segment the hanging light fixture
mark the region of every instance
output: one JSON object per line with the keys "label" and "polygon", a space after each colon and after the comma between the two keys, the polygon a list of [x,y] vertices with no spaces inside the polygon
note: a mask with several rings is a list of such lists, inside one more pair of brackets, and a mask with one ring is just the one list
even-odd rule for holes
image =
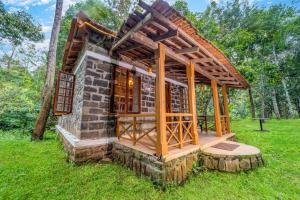
{"label": "hanging light fixture", "polygon": [[131,89],[132,88],[134,83],[133,78],[132,76],[129,76],[128,81],[128,85]]}
{"label": "hanging light fixture", "polygon": [[149,65],[147,69],[148,76],[149,75],[153,74],[152,73],[152,67]]}

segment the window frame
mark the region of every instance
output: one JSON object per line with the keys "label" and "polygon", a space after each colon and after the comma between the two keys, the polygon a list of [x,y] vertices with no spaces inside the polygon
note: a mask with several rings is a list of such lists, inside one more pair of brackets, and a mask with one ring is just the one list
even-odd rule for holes
{"label": "window frame", "polygon": [[[74,92],[76,77],[74,74],[62,71],[59,71],[56,81],[55,88],[55,92],[53,102],[53,111],[54,115],[59,116],[65,115],[67,114],[71,114],[73,110],[73,106]],[[60,81],[62,81],[62,75],[72,76],[72,81],[64,81],[67,82],[72,83],[72,84],[71,88],[66,87],[64,88],[60,87]],[[63,97],[63,106],[62,111],[57,111],[58,102],[58,98],[61,97]],[[59,95],[60,89],[68,90],[70,91],[70,95],[66,95],[66,91],[63,95]],[[66,98],[70,98],[70,103],[68,104],[70,107],[70,109],[66,110],[66,106],[65,101],[66,103]]]}
{"label": "window frame", "polygon": [[[141,112],[141,104],[142,88],[141,77],[136,75],[135,72],[132,71],[126,68],[120,67],[121,66],[116,66],[114,69],[114,83],[113,100],[113,104],[112,109],[113,113],[120,114],[140,114]],[[123,111],[117,111],[115,108],[116,98],[116,94],[115,90],[116,86],[116,81],[117,83],[116,76],[117,70],[122,70],[126,71],[126,80],[125,97],[125,110]],[[138,88],[138,111],[129,111],[129,79],[130,73],[131,73],[133,77],[136,76],[136,77],[138,81],[137,80]]]}

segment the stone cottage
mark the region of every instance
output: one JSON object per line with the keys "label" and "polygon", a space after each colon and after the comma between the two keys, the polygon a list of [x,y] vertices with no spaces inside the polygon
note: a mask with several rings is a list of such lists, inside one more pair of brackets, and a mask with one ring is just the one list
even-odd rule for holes
{"label": "stone cottage", "polygon": [[[186,179],[187,174],[191,171],[193,163],[203,164],[212,169],[217,169],[225,171],[239,171],[254,168],[262,163],[259,150],[254,147],[225,140],[231,140],[234,136],[230,129],[227,90],[231,88],[240,89],[248,87],[248,83],[239,73],[221,51],[200,35],[190,22],[166,3],[159,0],[150,6],[140,0],[139,5],[143,12],[134,11],[117,33],[89,19],[81,12],[73,18],[70,31],[64,53],[62,69],[58,76],[54,101],[54,113],[60,117],[56,127],[64,142],[65,148],[71,160],[78,162],[111,158],[126,165],[141,175],[149,176],[153,179],[165,182],[175,181],[179,183]],[[199,125],[207,123],[206,116],[197,116],[195,89],[196,85],[206,85],[211,86],[214,105],[214,130],[201,131]],[[222,89],[222,111],[220,108],[218,86]],[[240,154],[244,155],[243,160],[236,159]],[[228,162],[223,161],[224,156]]]}

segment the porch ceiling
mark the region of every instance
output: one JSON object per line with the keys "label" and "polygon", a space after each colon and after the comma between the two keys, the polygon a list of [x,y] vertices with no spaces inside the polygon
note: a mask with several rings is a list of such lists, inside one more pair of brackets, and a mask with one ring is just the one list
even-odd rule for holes
{"label": "porch ceiling", "polygon": [[164,1],[158,0],[151,7],[142,1],[138,3],[143,12],[136,11],[131,14],[118,33],[116,39],[113,44],[110,52],[115,55],[120,56],[124,59],[137,65],[144,68],[151,67],[155,70],[155,57],[154,53],[158,46],[158,42],[163,43],[166,47],[166,60],[165,64],[166,76],[170,78],[175,79],[181,82],[187,82],[186,75],[186,65],[192,61],[195,65],[195,69],[196,73],[195,82],[200,83],[209,84],[211,79],[217,80],[220,85],[226,84],[230,87],[239,88],[244,88],[248,87],[248,83],[232,65],[222,52],[205,39],[199,35],[196,29],[181,15]]}

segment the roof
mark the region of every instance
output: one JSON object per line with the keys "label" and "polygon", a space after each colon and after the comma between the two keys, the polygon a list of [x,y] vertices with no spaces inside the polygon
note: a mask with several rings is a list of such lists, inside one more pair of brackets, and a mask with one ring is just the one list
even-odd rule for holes
{"label": "roof", "polygon": [[71,28],[64,54],[63,70],[69,70],[73,68],[86,39],[87,30],[93,30],[100,34],[103,40],[109,40],[111,43],[110,51],[111,55],[142,68],[146,69],[150,67],[155,71],[155,67],[152,67],[155,63],[155,52],[158,47],[158,42],[163,43],[166,47],[166,57],[165,64],[166,76],[180,82],[187,83],[186,72],[186,65],[192,61],[195,65],[195,82],[198,83],[210,84],[211,79],[217,80],[219,85],[225,84],[229,87],[238,88],[246,88],[249,86],[246,80],[237,70],[225,55],[215,46],[209,41],[199,34],[197,29],[189,21],[166,2],[162,0],[157,0],[150,6],[140,0],[138,5],[143,12],[135,11],[129,15],[128,19],[125,21],[117,34],[103,26],[89,19],[81,11],[72,21]]}
{"label": "roof", "polygon": [[87,38],[86,36],[93,33],[94,32],[100,33],[99,36],[100,34],[102,40],[109,40],[111,44],[112,38],[116,37],[116,33],[105,27],[88,18],[83,12],[79,12],[72,20],[70,30],[65,48],[64,53],[62,69],[64,71],[70,71],[75,65],[78,59],[80,53],[82,49],[83,48]]}
{"label": "roof", "polygon": [[[155,63],[153,49],[154,51],[158,42],[164,43],[169,50],[166,61],[166,75],[172,78],[185,80],[185,68],[181,66],[187,61],[191,61],[195,63],[195,68],[198,73],[196,77],[196,82],[208,83],[211,78],[217,80],[220,85],[225,84],[231,87],[240,88],[244,88],[248,87],[248,83],[240,73],[236,69],[226,56],[215,46],[209,41],[199,34],[197,29],[189,21],[166,2],[161,0],[157,0],[150,6],[140,0],[138,4],[143,12],[134,11],[122,26],[113,45],[112,51],[116,53],[130,58],[135,62],[140,62],[147,66],[151,66]],[[182,76],[178,77],[178,71]],[[176,56],[170,55],[175,53]]]}

